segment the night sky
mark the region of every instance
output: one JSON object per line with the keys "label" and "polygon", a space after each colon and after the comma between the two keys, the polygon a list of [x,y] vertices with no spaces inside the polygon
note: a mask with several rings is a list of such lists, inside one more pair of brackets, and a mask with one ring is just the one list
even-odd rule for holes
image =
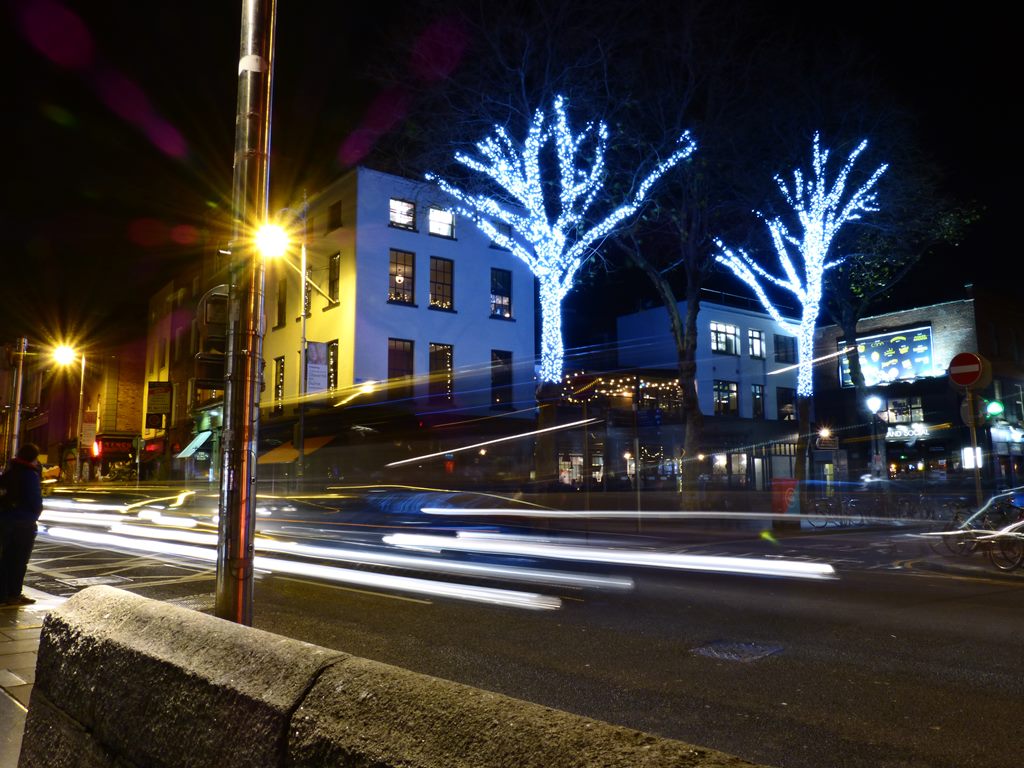
{"label": "night sky", "polygon": [[[0,318],[5,343],[25,328],[35,338],[73,334],[101,339],[141,328],[147,296],[200,248],[203,230],[218,210],[229,206],[240,3],[187,0],[164,3],[29,1],[6,4],[2,27],[6,90],[4,127],[6,157],[2,213],[4,274],[0,282]],[[1016,151],[1010,138],[1011,72],[1009,38],[1013,25],[986,4],[928,4],[920,14],[891,1],[841,5],[842,14],[821,3],[779,3],[779,23],[798,26],[810,46],[815,39],[855,41],[877,59],[881,86],[917,118],[922,144],[945,173],[944,192],[958,200],[982,205],[985,214],[957,250],[941,253],[910,276],[898,303],[960,297],[964,282],[983,281],[1017,259],[1008,234]],[[315,3],[280,0],[273,129],[272,196],[279,199],[332,180],[362,151],[353,137],[356,128],[392,124],[373,107],[381,90],[370,64],[385,56],[408,60],[407,29],[421,22],[424,30],[450,12],[450,2],[416,6],[415,17],[400,17],[404,4]]]}

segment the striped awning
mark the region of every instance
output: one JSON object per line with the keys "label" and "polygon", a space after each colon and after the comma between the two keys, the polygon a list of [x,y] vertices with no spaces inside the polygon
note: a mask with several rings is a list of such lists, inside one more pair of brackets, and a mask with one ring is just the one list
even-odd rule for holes
{"label": "striped awning", "polygon": [[[299,457],[299,452],[290,440],[272,449],[259,457],[257,461],[257,465],[274,464],[282,464],[294,462]],[[334,436],[312,436],[303,439],[303,455],[307,456],[323,447],[332,440]]]}

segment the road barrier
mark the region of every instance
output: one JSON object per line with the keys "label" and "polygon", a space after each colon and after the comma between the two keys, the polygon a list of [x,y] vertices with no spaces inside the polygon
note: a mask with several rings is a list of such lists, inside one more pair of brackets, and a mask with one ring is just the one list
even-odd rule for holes
{"label": "road barrier", "polygon": [[596,766],[607,768],[736,768],[753,765],[735,757],[360,658],[236,624],[101,585],[83,590],[45,618],[19,768],[199,767],[240,768],[371,766],[375,768],[552,768]]}

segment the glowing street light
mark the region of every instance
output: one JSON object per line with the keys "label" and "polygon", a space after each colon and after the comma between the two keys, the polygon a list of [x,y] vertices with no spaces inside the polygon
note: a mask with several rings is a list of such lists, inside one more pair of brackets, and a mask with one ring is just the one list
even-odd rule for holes
{"label": "glowing street light", "polygon": [[289,237],[284,228],[276,224],[266,223],[257,230],[255,237],[255,244],[258,252],[266,258],[279,258],[286,253],[289,243]]}
{"label": "glowing street light", "polygon": [[77,417],[76,440],[76,455],[75,472],[73,480],[76,484],[81,481],[82,473],[83,456],[82,441],[84,402],[84,386],[86,359],[84,352],[79,355],[71,346],[61,345],[53,350],[54,360],[60,365],[66,367],[74,363],[76,357],[80,357],[81,361],[80,374],[80,386]]}

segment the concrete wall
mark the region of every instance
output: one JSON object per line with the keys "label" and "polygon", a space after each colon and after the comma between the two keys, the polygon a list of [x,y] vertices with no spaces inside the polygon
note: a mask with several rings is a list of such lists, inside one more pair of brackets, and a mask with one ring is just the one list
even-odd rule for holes
{"label": "concrete wall", "polygon": [[552,768],[599,765],[608,768],[751,766],[738,758],[385,665],[238,625],[107,587],[90,587],[46,617],[19,768],[190,768],[360,766],[418,768]]}

